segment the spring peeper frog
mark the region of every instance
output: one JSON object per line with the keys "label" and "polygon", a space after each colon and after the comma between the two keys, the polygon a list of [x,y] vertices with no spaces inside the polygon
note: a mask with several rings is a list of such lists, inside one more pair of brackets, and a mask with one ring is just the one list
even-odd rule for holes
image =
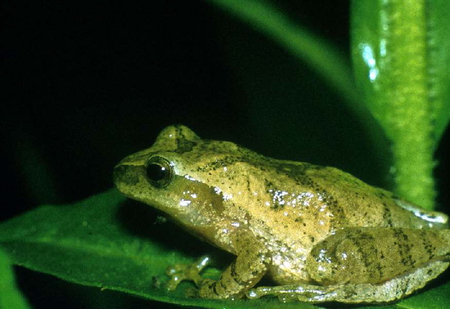
{"label": "spring peeper frog", "polygon": [[[258,298],[265,295],[274,295],[283,300],[295,299],[310,302],[325,302],[332,301],[354,303],[389,302],[410,294],[444,271],[450,263],[450,231],[447,227],[447,217],[441,213],[426,211],[384,190],[373,187],[338,169],[305,163],[268,158],[230,142],[201,139],[186,126],[174,125],[162,130],[152,147],[126,157],[115,167],[114,175],[116,187],[127,196],[162,210],[175,221],[200,238],[235,255],[236,259],[225,270],[218,281],[203,278],[198,274],[207,263],[207,258],[194,265],[178,265],[168,270],[172,278],[170,285],[173,289],[182,280],[188,279],[196,281],[199,296],[206,298]],[[263,276],[268,276],[277,284],[272,287],[254,287]]]}

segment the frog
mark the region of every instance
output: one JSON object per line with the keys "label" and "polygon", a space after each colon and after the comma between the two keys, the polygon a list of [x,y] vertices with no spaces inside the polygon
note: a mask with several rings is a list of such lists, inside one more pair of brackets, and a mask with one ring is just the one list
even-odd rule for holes
{"label": "frog", "polygon": [[[156,208],[196,237],[232,254],[235,258],[223,271],[218,280],[201,277],[201,271],[210,264],[210,257],[206,256],[191,264],[178,264],[168,268],[167,273],[171,278],[166,286],[173,291],[183,280],[192,280],[197,286],[196,297],[214,299],[257,299],[264,296],[277,297],[282,301],[361,303],[386,303],[396,301],[413,293],[446,270],[450,262],[450,233],[447,216],[443,213],[425,210],[383,189],[372,186],[349,174],[336,168],[267,157],[231,142],[203,139],[186,126],[172,125],[162,130],[151,147],[125,157],[114,169],[114,182],[119,191],[130,198]],[[263,277],[273,281],[273,286],[257,286]]]}

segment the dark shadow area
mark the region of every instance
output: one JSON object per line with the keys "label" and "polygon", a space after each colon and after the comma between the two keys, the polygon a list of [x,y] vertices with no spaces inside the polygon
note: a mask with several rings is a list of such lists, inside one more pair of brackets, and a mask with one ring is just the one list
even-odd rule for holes
{"label": "dark shadow area", "polygon": [[213,265],[220,267],[226,267],[233,260],[233,255],[227,253],[197,238],[189,233],[189,231],[171,222],[164,213],[148,205],[128,199],[119,209],[117,216],[118,221],[124,230],[136,237],[144,239],[148,239],[159,244],[167,250],[175,250],[192,257],[197,258],[203,255],[210,255],[213,259]]}

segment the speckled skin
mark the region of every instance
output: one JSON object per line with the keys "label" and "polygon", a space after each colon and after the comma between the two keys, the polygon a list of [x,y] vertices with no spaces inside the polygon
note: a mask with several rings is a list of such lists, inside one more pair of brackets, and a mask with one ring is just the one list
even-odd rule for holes
{"label": "speckled skin", "polygon": [[[160,209],[196,236],[238,256],[224,272],[219,281],[197,279],[200,297],[213,298],[240,298],[247,292],[247,297],[254,298],[269,294],[276,295],[283,299],[294,298],[304,301],[381,302],[391,301],[409,294],[446,269],[449,263],[450,233],[446,228],[447,217],[443,214],[426,212],[384,190],[370,186],[347,173],[334,168],[268,158],[230,142],[203,140],[185,126],[177,125],[163,129],[152,147],[127,157],[115,167],[115,183],[120,191],[132,198]],[[167,175],[157,182],[149,178],[147,167],[155,163],[166,167]],[[279,286],[275,288],[260,288],[249,290],[265,275],[269,275]]]}

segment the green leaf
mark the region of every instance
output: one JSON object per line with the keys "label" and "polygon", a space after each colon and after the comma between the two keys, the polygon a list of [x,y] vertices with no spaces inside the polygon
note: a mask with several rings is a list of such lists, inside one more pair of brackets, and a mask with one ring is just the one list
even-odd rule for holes
{"label": "green leaf", "polygon": [[366,102],[374,117],[379,121],[392,143],[396,192],[404,198],[429,209],[433,207],[435,194],[432,172],[434,166],[433,153],[450,118],[449,74],[447,69],[450,63],[449,34],[448,20],[450,16],[449,1],[441,1],[385,1],[352,1],[352,50],[356,77],[360,87],[364,93]]}
{"label": "green leaf", "polygon": [[[174,226],[168,223],[164,229],[160,224],[155,224],[155,217],[151,218],[145,211],[149,207],[126,202],[127,200],[115,189],[72,205],[50,206],[42,206],[21,216],[0,224],[0,247],[4,249],[15,264],[37,271],[49,274],[74,283],[106,289],[120,291],[145,298],[171,303],[210,308],[278,308],[314,308],[308,304],[282,304],[275,299],[230,301],[226,300],[217,301],[185,297],[187,290],[193,288],[192,284],[183,282],[175,292],[167,292],[164,288],[164,283],[168,278],[165,274],[166,267],[179,263],[190,263],[206,252],[197,252],[196,247],[184,238],[182,230],[176,230],[176,235],[170,235]],[[146,231],[164,234],[165,242],[172,243],[174,247],[166,248],[164,243],[152,242],[150,238],[162,235],[144,235]],[[209,277],[216,277],[220,273],[213,269],[208,272]],[[185,252],[175,250],[184,246]],[[194,256],[188,254],[191,250],[196,252]]]}
{"label": "green leaf", "polygon": [[0,309],[6,309],[10,308],[19,309],[26,309],[30,308],[29,304],[17,287],[15,281],[13,269],[13,266],[8,256],[0,249]]}

